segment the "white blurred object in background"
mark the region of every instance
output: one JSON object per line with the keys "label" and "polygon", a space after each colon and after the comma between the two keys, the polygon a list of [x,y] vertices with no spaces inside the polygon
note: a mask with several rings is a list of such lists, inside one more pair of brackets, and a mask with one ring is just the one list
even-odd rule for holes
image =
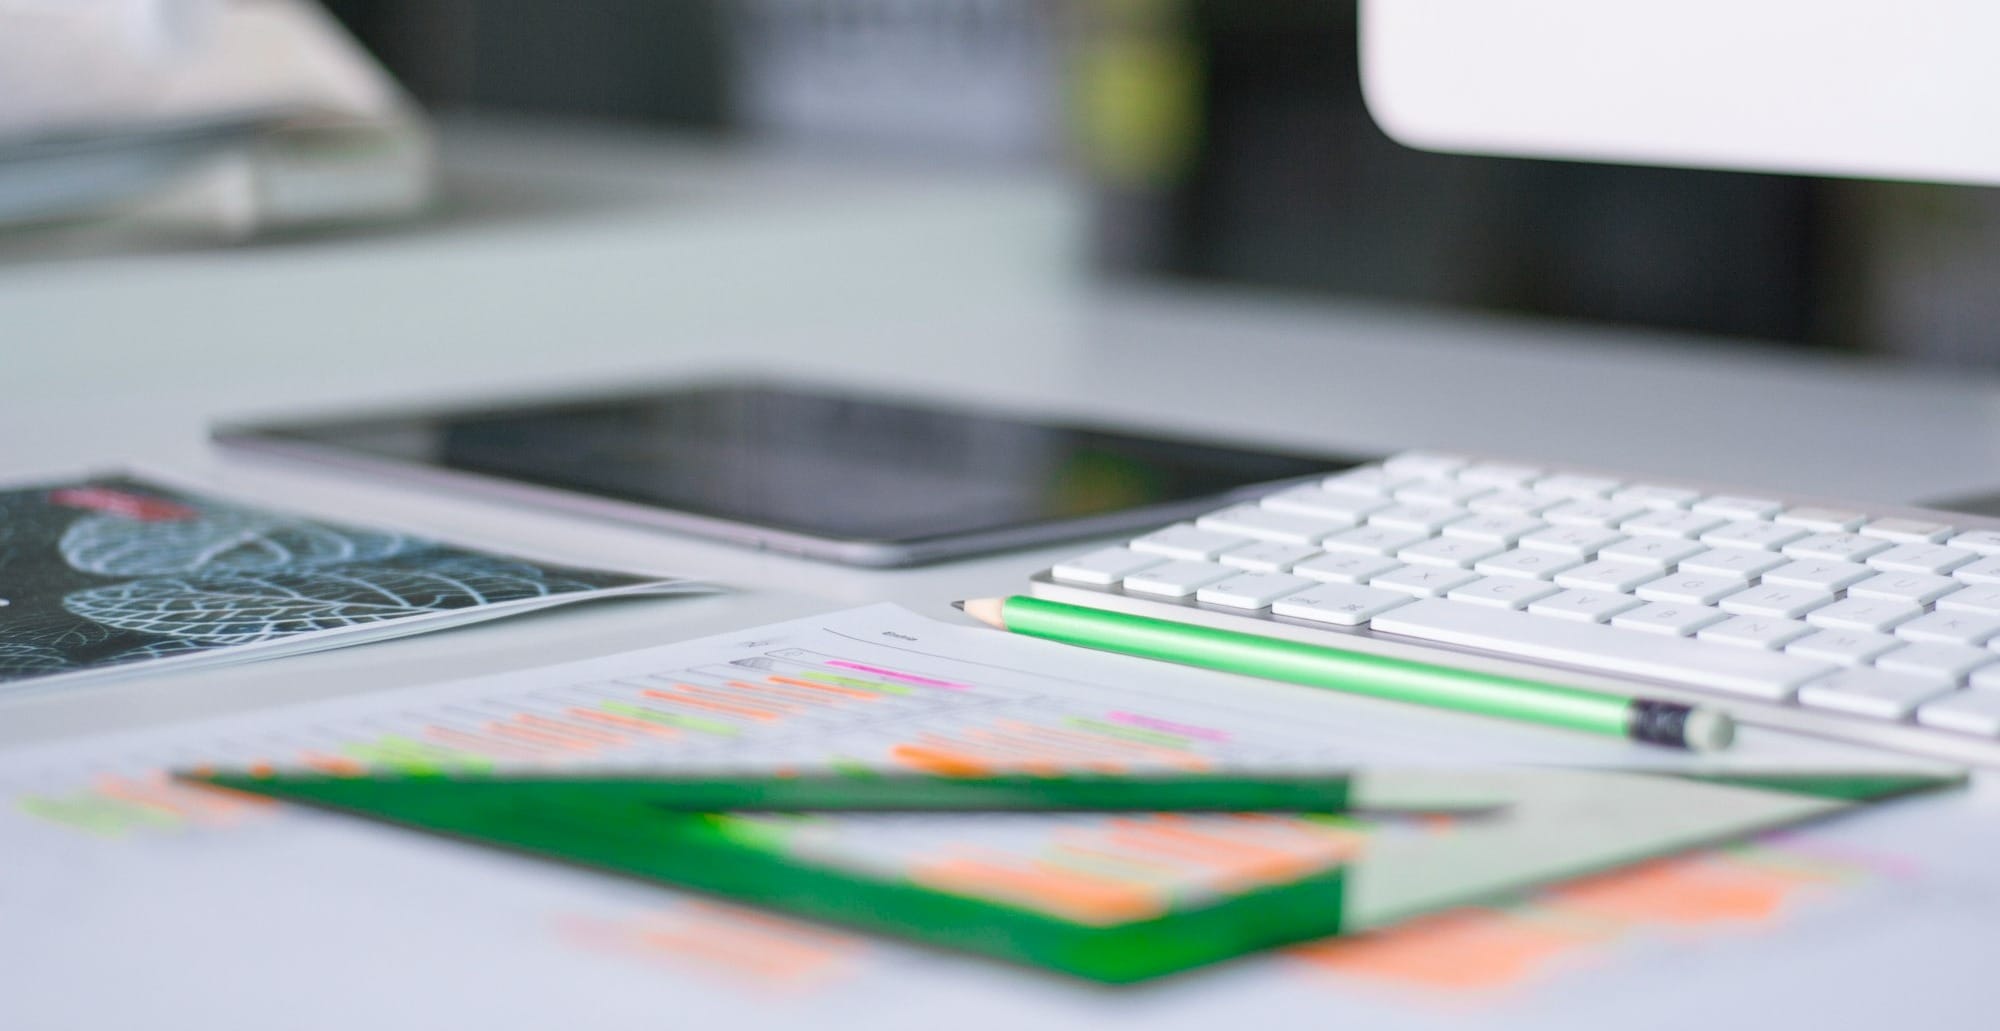
{"label": "white blurred object in background", "polygon": [[1586,0],[1365,0],[1361,9],[1363,86],[1370,112],[1389,136],[1409,146],[1440,151],[1992,186],[2000,183],[2000,64],[1992,50],[2000,31],[2000,4],[1978,0],[1652,0],[1645,2]]}
{"label": "white blurred object in background", "polygon": [[321,9],[306,0],[0,0],[0,224],[90,217],[199,228],[237,239],[268,229],[398,217],[420,210],[432,195],[433,157],[428,129],[400,88]]}
{"label": "white blurred object in background", "polygon": [[1000,0],[739,0],[726,6],[735,19],[737,116],[755,133],[786,142],[841,145],[992,160],[1036,160],[1057,153],[1061,139],[1063,100],[1058,31],[1062,24],[1060,5]]}
{"label": "white blurred object in background", "polygon": [[192,75],[215,45],[223,0],[0,0],[0,140],[64,133],[143,120],[171,103],[176,85]]}

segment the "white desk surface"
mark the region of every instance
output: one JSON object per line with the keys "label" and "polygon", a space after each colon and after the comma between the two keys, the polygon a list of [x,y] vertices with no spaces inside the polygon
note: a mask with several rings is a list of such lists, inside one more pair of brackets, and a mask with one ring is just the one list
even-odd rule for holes
{"label": "white desk surface", "polygon": [[201,252],[0,262],[0,477],[142,463],[214,476],[222,484],[320,509],[726,582],[738,590],[711,598],[624,602],[275,663],[0,702],[0,747],[594,655],[881,599],[940,616],[951,598],[1007,591],[1070,547],[894,573],[848,570],[628,529],[218,461],[204,448],[204,426],[215,419],[632,383],[721,370],[771,374],[1303,447],[1368,451],[1452,447],[1859,499],[1903,501],[2000,485],[2000,385],[1737,344],[1605,328],[1216,291],[1096,286],[1085,270],[1081,203],[1058,177],[1025,171],[885,170],[860,161],[808,160],[610,133],[462,124],[447,132],[447,170],[472,204],[437,225]]}

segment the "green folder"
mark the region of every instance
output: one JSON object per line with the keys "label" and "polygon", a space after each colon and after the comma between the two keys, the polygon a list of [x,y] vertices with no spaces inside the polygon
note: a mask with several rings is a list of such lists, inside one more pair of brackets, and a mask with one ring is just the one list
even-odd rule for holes
{"label": "green folder", "polygon": [[1150,979],[1276,946],[1381,927],[1424,913],[1501,898],[1556,882],[1962,782],[1962,775],[1917,771],[1739,771],[1683,775],[1614,770],[1511,768],[1480,770],[1373,768],[1304,776],[1209,774],[971,778],[888,776],[729,777],[370,774],[351,776],[211,773],[188,775],[198,781],[698,891],[798,915],[1117,984]]}

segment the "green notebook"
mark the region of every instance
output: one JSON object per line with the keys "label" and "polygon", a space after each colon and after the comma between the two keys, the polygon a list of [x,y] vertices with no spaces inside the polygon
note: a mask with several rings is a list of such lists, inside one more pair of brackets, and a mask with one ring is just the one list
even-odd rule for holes
{"label": "green notebook", "polygon": [[1285,944],[1385,926],[1420,914],[1511,895],[1547,884],[1961,782],[1963,777],[1918,772],[1658,774],[1631,771],[1515,768],[1468,771],[1392,768],[1296,777],[1195,774],[1166,777],[729,777],[469,775],[194,775],[208,783],[712,894],[776,910],[1113,983],[1141,981]]}

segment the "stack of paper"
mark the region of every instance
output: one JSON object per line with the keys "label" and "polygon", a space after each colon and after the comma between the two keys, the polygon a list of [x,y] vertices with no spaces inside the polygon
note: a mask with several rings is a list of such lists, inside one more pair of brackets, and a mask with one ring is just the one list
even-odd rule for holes
{"label": "stack of paper", "polygon": [[[1186,680],[1133,683],[1146,666],[993,633],[935,624],[886,605],[658,649],[439,687],[435,706],[400,710],[392,727],[319,728],[316,747],[242,741],[205,758],[194,775],[242,791],[299,801],[831,921],[1118,983],[1147,979],[1267,947],[1358,931],[1836,812],[1870,801],[1958,782],[1951,772],[1893,765],[1854,769],[1635,766],[1652,755],[1536,730],[1490,734],[1485,757],[1454,746],[1441,764],[1437,738],[1414,729],[1437,716],[1247,680],[1236,692],[1190,691]],[[1026,769],[1136,777],[1169,773],[1342,779],[1342,813],[1016,814],[689,812],[673,798],[675,782],[759,775],[866,778],[896,771],[957,778]]]}

